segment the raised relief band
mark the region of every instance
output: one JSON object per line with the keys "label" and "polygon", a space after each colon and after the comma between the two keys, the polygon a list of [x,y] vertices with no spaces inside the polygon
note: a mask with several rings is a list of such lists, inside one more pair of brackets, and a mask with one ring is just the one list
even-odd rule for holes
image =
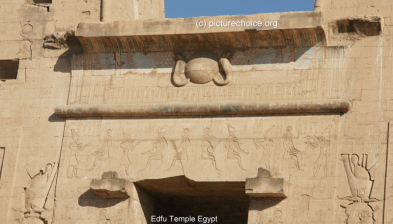
{"label": "raised relief band", "polygon": [[102,104],[98,105],[76,105],[60,106],[55,108],[55,112],[59,117],[66,118],[95,117],[151,117],[156,116],[160,117],[183,116],[214,116],[237,115],[251,115],[274,114],[330,114],[345,113],[349,111],[351,107],[351,102],[346,99],[337,99],[333,100],[313,100],[291,101],[240,102],[241,101],[223,102],[199,103],[179,103],[157,104],[118,104],[106,105]]}

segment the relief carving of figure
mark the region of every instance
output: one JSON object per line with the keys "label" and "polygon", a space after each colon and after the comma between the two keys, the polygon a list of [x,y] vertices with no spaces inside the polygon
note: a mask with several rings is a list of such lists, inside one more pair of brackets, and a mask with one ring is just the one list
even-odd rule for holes
{"label": "relief carving of figure", "polygon": [[183,173],[184,171],[184,165],[182,161],[187,159],[187,151],[191,144],[189,133],[189,129],[188,128],[184,128],[183,130],[183,134],[182,139],[179,146],[178,145],[177,146],[175,141],[171,141],[172,143],[173,149],[175,150],[175,154],[171,157],[173,157],[170,167],[166,170],[171,170],[177,161],[179,161],[182,167]]}
{"label": "relief carving of figure", "polygon": [[296,169],[298,170],[302,170],[300,167],[298,155],[301,152],[295,146],[293,142],[293,139],[294,137],[292,133],[292,128],[293,127],[289,126],[286,128],[286,132],[283,136],[283,145],[285,150],[285,154],[289,154],[290,158],[294,161]]}
{"label": "relief carving of figure", "polygon": [[242,162],[242,155],[244,154],[248,155],[248,152],[244,151],[240,146],[240,144],[237,139],[236,136],[236,130],[230,125],[228,125],[228,129],[229,135],[230,137],[225,144],[225,146],[227,150],[227,158],[230,159],[236,159],[239,166],[242,170],[247,170],[243,167]]}
{"label": "relief carving of figure", "polygon": [[101,158],[106,159],[110,158],[109,157],[109,152],[112,146],[112,131],[111,129],[107,129],[106,132],[106,136],[104,137],[104,141],[101,150]]}
{"label": "relief carving of figure", "polygon": [[330,125],[323,131],[322,136],[318,136],[310,137],[312,136],[307,136],[307,141],[310,146],[310,147],[314,149],[319,148],[320,152],[320,153],[316,161],[314,166],[315,168],[314,173],[314,177],[317,177],[318,174],[321,169],[323,172],[323,177],[327,177],[328,176],[327,167],[327,148],[329,148],[331,144],[330,137],[330,135],[331,125]]}
{"label": "relief carving of figure", "polygon": [[122,154],[120,160],[120,173],[124,173],[127,178],[132,179],[133,177],[134,176],[130,175],[130,165],[134,165],[131,162],[130,156],[134,151],[135,146],[136,146],[141,143],[140,141],[136,141],[132,140],[131,135],[123,132],[124,139],[120,144],[120,148],[122,148]]}
{"label": "relief carving of figure", "polygon": [[81,151],[81,145],[75,145],[76,148],[71,148],[71,155],[69,161],[69,165],[67,170],[67,174],[68,178],[77,178],[78,176],[77,172],[77,168],[79,164],[78,157],[78,151]]}
{"label": "relief carving of figure", "polygon": [[79,178],[78,175],[78,167],[83,164],[80,163],[82,163],[78,157],[80,152],[84,151],[82,150],[89,144],[83,145],[81,144],[79,140],[79,136],[77,132],[73,129],[71,129],[71,132],[72,142],[70,145],[71,154],[69,158],[69,163],[67,169],[67,177],[70,178]]}
{"label": "relief carving of figure", "polygon": [[176,55],[177,62],[172,76],[172,80],[175,86],[183,86],[189,83],[190,81],[197,84],[202,84],[207,83],[213,80],[217,85],[226,85],[230,83],[232,79],[232,65],[228,59],[231,55],[228,53],[224,53],[218,60],[215,54],[208,52],[200,52],[193,54],[186,64],[184,57],[180,55]]}
{"label": "relief carving of figure", "polygon": [[46,210],[45,206],[48,195],[54,179],[57,173],[58,166],[55,162],[53,163],[48,163],[46,166],[45,171],[41,170],[33,176],[26,170],[31,179],[25,188],[25,204],[24,208],[16,210],[23,213],[25,218],[21,223],[24,224],[40,224],[44,223],[45,219],[40,215]]}
{"label": "relief carving of figure", "polygon": [[211,160],[214,167],[217,171],[221,171],[220,170],[217,166],[217,164],[215,152],[215,148],[219,143],[221,141],[217,141],[214,145],[214,141],[217,139],[215,137],[210,135],[210,128],[206,127],[205,129],[204,127],[204,135],[203,135],[201,143],[202,153],[201,159],[207,160]]}
{"label": "relief carving of figure", "polygon": [[168,143],[165,137],[166,130],[167,126],[165,126],[158,131],[158,136],[157,140],[153,143],[153,147],[152,149],[148,151],[143,153],[148,155],[148,160],[146,165],[141,171],[146,169],[150,167],[152,161],[155,160],[162,160],[163,158],[163,153],[164,149],[168,146]]}
{"label": "relief carving of figure", "polygon": [[270,129],[267,130],[265,134],[263,139],[254,139],[253,142],[257,150],[261,150],[263,152],[261,157],[259,160],[259,164],[265,163],[264,165],[266,169],[270,170],[272,167],[273,166],[269,163],[273,162],[270,157],[272,156],[274,145],[274,141],[270,135],[275,126],[274,124]]}
{"label": "relief carving of figure", "polygon": [[375,224],[374,213],[375,209],[369,204],[380,200],[375,198],[371,198],[371,194],[374,180],[371,179],[370,170],[376,165],[377,161],[368,167],[367,162],[368,158],[368,154],[363,154],[360,162],[359,155],[355,154],[350,155],[348,154],[341,154],[347,176],[348,182],[351,192],[351,196],[344,197],[339,199],[344,199],[352,202],[346,206],[344,206],[347,217],[346,224]]}

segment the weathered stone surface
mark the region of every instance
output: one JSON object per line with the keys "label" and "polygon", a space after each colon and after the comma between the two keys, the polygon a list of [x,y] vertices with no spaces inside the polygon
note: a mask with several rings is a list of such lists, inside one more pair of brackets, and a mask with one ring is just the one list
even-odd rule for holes
{"label": "weathered stone surface", "polygon": [[195,116],[228,115],[250,115],[273,114],[334,114],[345,113],[349,111],[351,107],[351,101],[343,99],[336,100],[317,100],[273,102],[223,102],[201,103],[183,103],[161,104],[148,105],[150,104],[140,105],[131,104],[125,105],[110,105],[106,104],[98,105],[75,105],[56,107],[55,112],[59,117],[66,118],[91,117],[151,117],[155,116],[159,117],[176,116]]}
{"label": "weathered stone surface", "polygon": [[[143,35],[184,34],[206,33],[219,32],[237,32],[254,29],[259,30],[269,30],[278,29],[282,30],[289,29],[293,29],[316,28],[322,26],[321,13],[317,12],[290,12],[286,13],[272,13],[249,15],[221,16],[211,17],[200,17],[169,19],[151,20],[129,21],[119,21],[107,23],[80,23],[76,31],[76,36],[80,37],[124,36]],[[224,26],[207,27],[211,21],[222,21],[276,21],[278,22],[277,27],[266,27]],[[197,21],[206,21],[206,27],[197,27]]]}
{"label": "weathered stone surface", "polygon": [[126,198],[130,197],[129,193],[127,191],[130,187],[129,185],[131,184],[128,180],[119,178],[118,173],[114,171],[110,171],[108,172],[104,172],[101,179],[93,179],[90,184],[90,188],[94,191],[94,193],[100,197],[105,198]]}
{"label": "weathered stone surface", "polygon": [[286,197],[285,193],[284,192],[284,179],[282,178],[272,178],[272,177],[269,171],[262,168],[258,168],[258,174],[256,178],[247,178],[245,187],[246,189],[246,194],[251,197],[254,198],[259,198],[276,197],[280,198],[281,197]]}
{"label": "weathered stone surface", "polygon": [[27,41],[0,41],[0,48],[2,49],[0,53],[0,60],[24,59],[28,59],[32,57],[31,52],[30,46],[31,48],[31,43]]}
{"label": "weathered stone surface", "polygon": [[[0,223],[119,224],[131,223],[144,224],[152,223],[151,218],[161,214],[185,217],[201,215],[218,218],[217,223],[243,224],[290,223],[346,223],[389,224],[393,222],[392,107],[393,92],[392,61],[393,2],[386,0],[315,1],[315,12],[271,13],[264,14],[173,19],[164,19],[163,0],[69,0],[65,1],[35,0],[3,0],[0,6],[0,59],[2,63],[0,92]],[[266,21],[269,26],[231,26],[239,21]],[[101,174],[108,171],[118,172],[118,178],[100,179]],[[70,30],[75,30],[75,42],[69,43]],[[212,60],[199,56],[204,51]]]}

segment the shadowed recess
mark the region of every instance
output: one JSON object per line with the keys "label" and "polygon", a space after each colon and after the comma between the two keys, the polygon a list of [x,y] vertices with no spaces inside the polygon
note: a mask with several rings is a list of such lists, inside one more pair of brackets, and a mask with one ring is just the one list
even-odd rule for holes
{"label": "shadowed recess", "polygon": [[135,185],[147,192],[155,198],[154,214],[167,216],[172,215],[179,217],[186,217],[191,216],[196,217],[200,216],[209,217],[218,217],[218,223],[237,224],[247,223],[249,199],[245,192],[245,182],[198,182],[191,180],[184,176],[178,176],[161,179],[151,179],[135,182]]}

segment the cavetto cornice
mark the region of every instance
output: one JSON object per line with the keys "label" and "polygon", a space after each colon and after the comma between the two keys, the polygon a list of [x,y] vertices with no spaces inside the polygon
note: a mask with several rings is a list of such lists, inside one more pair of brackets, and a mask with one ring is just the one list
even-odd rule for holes
{"label": "cavetto cornice", "polygon": [[310,47],[318,44],[325,45],[325,34],[322,28],[321,12],[289,12],[287,13],[269,13],[249,15],[183,18],[175,19],[148,20],[105,22],[84,22],[79,24],[77,29],[75,35],[80,41],[85,53],[144,52],[153,52],[172,51],[176,52],[210,50],[211,51],[222,49],[231,50],[238,50],[250,48],[271,47],[284,47],[288,45]]}

